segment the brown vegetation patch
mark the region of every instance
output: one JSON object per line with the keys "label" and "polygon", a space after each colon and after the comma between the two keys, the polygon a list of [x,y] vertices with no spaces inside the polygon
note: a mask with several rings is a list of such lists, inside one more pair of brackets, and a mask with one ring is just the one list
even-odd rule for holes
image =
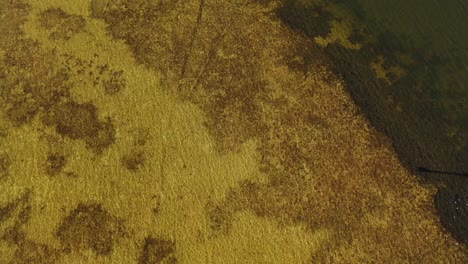
{"label": "brown vegetation patch", "polygon": [[52,264],[57,262],[59,255],[58,251],[48,246],[43,244],[39,244],[31,241],[25,241],[20,243],[18,248],[15,253],[13,263],[18,264],[29,264],[33,263],[44,264]]}
{"label": "brown vegetation patch", "polygon": [[42,12],[39,17],[39,22],[41,26],[50,32],[49,38],[56,40],[59,39],[63,39],[68,40],[74,35],[78,33],[83,32],[86,24],[86,22],[84,18],[78,15],[70,14],[66,12],[59,8],[52,8]]}
{"label": "brown vegetation patch", "polygon": [[137,129],[133,137],[132,142],[132,146],[129,152],[124,155],[121,159],[122,165],[127,169],[131,171],[136,171],[145,166],[147,159],[147,151],[145,147],[150,139],[150,135],[148,133],[145,129]]}
{"label": "brown vegetation patch", "polygon": [[110,214],[99,204],[79,204],[75,209],[71,211],[69,215],[63,220],[58,229],[56,235],[66,249],[79,250],[92,249],[97,255],[110,255],[116,242],[123,234],[123,227],[120,220]]}
{"label": "brown vegetation patch", "polygon": [[85,141],[88,147],[96,153],[100,153],[115,142],[115,129],[110,119],[103,121],[99,120],[96,107],[89,103],[77,104],[79,103],[70,102],[69,103],[59,104],[46,115],[43,122],[48,125],[54,125],[58,134],[74,139],[80,139]]}
{"label": "brown vegetation patch", "polygon": [[60,174],[67,163],[67,158],[63,155],[59,153],[52,153],[47,157],[46,166],[46,171],[48,175],[53,176]]}
{"label": "brown vegetation patch", "polygon": [[56,57],[52,53],[42,49],[38,42],[26,39],[16,41],[15,45],[7,47],[3,62],[0,66],[0,74],[3,78],[0,88],[0,95],[5,103],[2,108],[6,113],[7,118],[17,125],[21,125],[27,123],[32,120],[41,109],[47,108],[56,103],[62,98],[68,96],[68,82],[69,77],[66,70],[54,67]]}
{"label": "brown vegetation patch", "polygon": [[8,176],[9,174],[9,169],[11,164],[11,160],[9,156],[5,153],[0,153],[0,180]]}
{"label": "brown vegetation patch", "polygon": [[58,134],[77,140],[84,140],[89,148],[96,153],[100,153],[115,142],[115,129],[110,119],[103,121],[99,120],[96,107],[90,103],[81,104],[74,102],[69,91],[77,83],[72,77],[79,80],[89,80],[89,71],[93,69],[97,76],[93,76],[94,81],[89,81],[90,85],[99,85],[107,79],[111,80],[111,85],[121,85],[125,83],[121,73],[117,74],[103,65],[97,66],[90,62],[86,62],[67,55],[61,56],[55,52],[43,48],[38,42],[24,38],[16,41],[14,45],[10,45],[6,42],[0,40],[0,47],[5,44],[5,54],[0,64],[0,76],[2,80],[0,84],[0,93],[1,109],[6,113],[6,117],[16,126],[28,124],[37,116],[41,116],[44,124],[54,126]]}
{"label": "brown vegetation patch", "polygon": [[26,0],[18,0],[14,1],[0,1],[0,32],[2,32],[0,39],[0,47],[8,46],[14,44],[17,39],[22,33],[21,26],[26,20],[30,8]]}
{"label": "brown vegetation patch", "polygon": [[[40,263],[48,264],[55,263],[60,255],[59,251],[46,245],[34,242],[28,239],[25,233],[22,229],[22,226],[28,222],[31,216],[30,193],[28,192],[15,200],[10,202],[3,206],[0,206],[0,224],[4,225],[7,224],[4,232],[0,234],[0,240],[3,240],[9,244],[16,246],[15,254],[11,263],[19,264]],[[11,222],[6,223],[7,219]]]}
{"label": "brown vegetation patch", "polygon": [[178,262],[175,256],[175,243],[169,240],[159,239],[160,238],[147,237],[144,242],[143,251],[141,255],[139,260],[139,264],[154,264],[163,263],[174,264]]}
{"label": "brown vegetation patch", "polygon": [[132,171],[136,171],[142,167],[143,166],[146,159],[143,152],[139,151],[133,151],[128,154],[124,155],[122,158],[122,163],[125,168]]}
{"label": "brown vegetation patch", "polygon": [[[0,223],[8,219],[13,218],[15,219],[15,226],[20,226],[28,221],[30,217],[30,212],[31,208],[29,204],[30,192],[26,192],[26,193],[13,201],[10,202],[5,205],[0,207]],[[0,237],[5,239],[5,236]]]}
{"label": "brown vegetation patch", "polygon": [[4,232],[0,232],[0,240],[4,241],[10,245],[14,245],[16,248],[14,258],[11,263],[54,263],[59,254],[58,251],[51,248],[45,245],[39,244],[29,240],[23,230],[23,225],[27,224],[31,216],[30,192],[28,192],[18,198],[0,207],[0,224],[5,228]]}
{"label": "brown vegetation patch", "polygon": [[102,84],[104,89],[105,93],[109,95],[114,95],[118,93],[124,89],[126,85],[126,81],[123,77],[123,71],[121,70],[119,71],[112,71],[109,75],[108,79],[104,80]]}

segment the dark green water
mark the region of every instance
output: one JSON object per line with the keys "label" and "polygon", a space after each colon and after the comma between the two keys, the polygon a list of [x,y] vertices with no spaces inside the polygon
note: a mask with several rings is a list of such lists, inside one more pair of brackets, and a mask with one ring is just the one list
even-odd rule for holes
{"label": "dark green water", "polygon": [[[370,31],[382,33],[386,30],[390,31],[401,44],[414,52],[413,55],[428,58],[428,60],[422,61],[428,74],[432,75],[434,82],[429,84],[426,89],[433,92],[435,96],[432,98],[441,115],[455,126],[452,131],[447,131],[454,139],[459,141],[460,147],[466,147],[466,140],[460,132],[457,139],[455,135],[462,130],[455,131],[455,127],[468,126],[468,106],[467,102],[468,94],[468,1],[462,0],[414,0],[410,1],[400,0],[383,1],[361,0],[352,1],[341,1],[359,16]],[[383,42],[382,46],[391,52],[393,47]],[[417,78],[421,76],[416,75],[412,78]]]}
{"label": "dark green water", "polygon": [[[410,170],[420,175],[422,181],[436,185],[439,189],[434,201],[444,227],[453,234],[456,239],[468,245],[468,150],[467,142],[468,126],[468,0],[390,0],[386,1],[366,0],[336,0],[323,3],[311,0],[312,5],[305,6],[295,1],[285,1],[285,5],[278,10],[278,15],[285,23],[310,37],[325,36],[330,32],[330,22],[334,19],[341,19],[329,9],[331,5],[337,5],[355,18],[355,29],[350,40],[356,43],[363,43],[363,47],[358,50],[347,49],[338,44],[328,45],[324,50],[331,60],[336,72],[340,74],[348,85],[352,97],[375,127],[385,132],[393,141],[393,145],[401,160]],[[392,84],[377,78],[370,65],[378,56],[383,56],[385,60],[384,67],[400,66],[406,73],[403,77],[391,76]],[[442,173],[431,173],[418,169],[422,167],[441,172],[453,172],[456,174]]]}

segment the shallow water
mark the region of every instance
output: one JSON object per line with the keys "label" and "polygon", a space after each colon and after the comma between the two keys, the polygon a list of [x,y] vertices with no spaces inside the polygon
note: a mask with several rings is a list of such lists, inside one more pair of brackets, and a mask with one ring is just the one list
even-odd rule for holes
{"label": "shallow water", "polygon": [[[438,81],[426,88],[438,92],[434,100],[442,107],[441,115],[451,116],[454,120],[454,125],[466,128],[467,120],[467,114],[468,80],[468,49],[466,44],[468,40],[468,15],[468,2],[457,0],[442,1],[438,0],[422,1],[403,1],[399,0],[389,1],[379,1],[359,0],[350,2],[359,3],[359,8],[366,14],[362,21],[374,31],[385,29],[390,31],[407,46],[411,46],[417,51],[428,56],[436,56],[442,62],[438,64],[426,62],[428,70],[433,69]],[[462,141],[463,146],[466,146],[466,142]]]}

